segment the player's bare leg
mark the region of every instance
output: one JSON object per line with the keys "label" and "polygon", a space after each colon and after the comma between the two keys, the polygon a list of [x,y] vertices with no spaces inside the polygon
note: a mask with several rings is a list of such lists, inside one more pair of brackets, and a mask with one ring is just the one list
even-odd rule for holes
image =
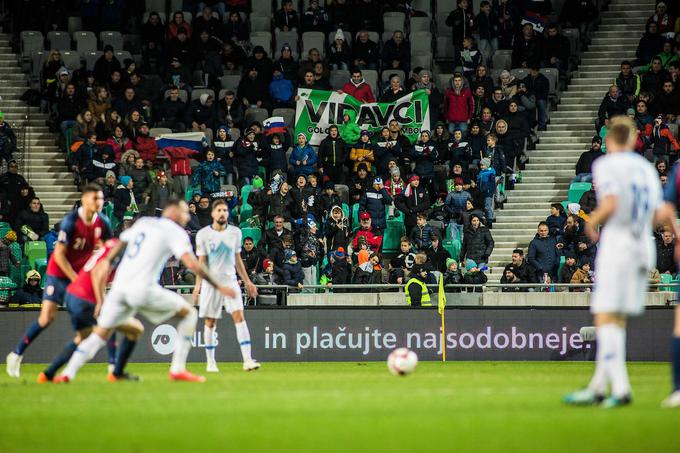
{"label": "player's bare leg", "polygon": [[54,302],[47,300],[43,300],[40,314],[37,320],[30,324],[21,340],[15,349],[6,356],[6,371],[9,376],[19,378],[22,358],[24,352],[28,347],[40,334],[44,330],[54,321],[58,310],[58,305]]}
{"label": "player's bare leg", "polygon": [[205,345],[206,358],[207,362],[206,369],[207,372],[219,372],[216,362],[215,357],[215,350],[216,346],[214,337],[216,326],[216,319],[212,318],[205,318],[204,323],[204,333],[203,337]]}
{"label": "player's bare leg", "polygon": [[244,316],[243,310],[237,310],[232,313],[232,317],[236,329],[237,339],[238,340],[243,360],[243,369],[246,371],[252,371],[260,368],[260,364],[251,357],[251,342],[250,335]]}
{"label": "player's bare leg", "polygon": [[676,408],[680,407],[680,304],[675,309],[675,320],[673,334],[671,341],[671,361],[673,380],[673,391],[670,396],[665,399],[662,403],[662,407],[669,408]]}
{"label": "player's bare leg", "polygon": [[179,337],[173,353],[170,372],[169,376],[171,380],[177,381],[200,382],[205,382],[205,377],[192,374],[186,370],[186,362],[188,354],[192,346],[191,343],[195,330],[198,317],[196,309],[187,303],[175,314],[180,319],[177,325],[177,330]]}

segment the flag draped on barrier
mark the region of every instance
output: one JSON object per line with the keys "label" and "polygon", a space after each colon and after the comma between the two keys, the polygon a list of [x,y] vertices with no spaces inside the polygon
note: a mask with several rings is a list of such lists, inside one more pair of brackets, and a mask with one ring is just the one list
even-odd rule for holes
{"label": "flag draped on barrier", "polygon": [[421,131],[430,129],[429,100],[425,90],[418,90],[404,96],[393,102],[385,103],[364,103],[347,94],[331,91],[308,89],[298,89],[299,98],[296,104],[295,134],[304,133],[311,145],[318,145],[327,135],[329,126],[335,124],[341,127],[347,113],[351,121],[357,124],[363,129],[376,133],[394,119],[400,123],[402,131],[411,142],[415,143],[418,139]]}

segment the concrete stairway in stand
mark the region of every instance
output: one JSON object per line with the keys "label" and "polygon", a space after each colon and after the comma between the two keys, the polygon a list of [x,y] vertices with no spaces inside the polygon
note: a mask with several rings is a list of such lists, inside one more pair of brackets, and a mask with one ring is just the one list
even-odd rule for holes
{"label": "concrete stairway in stand", "polygon": [[644,31],[645,21],[654,10],[654,0],[612,0],[607,11],[602,13],[602,22],[597,31],[593,33],[591,45],[581,56],[581,63],[566,91],[562,93],[561,100],[556,111],[551,112],[549,130],[539,133],[540,141],[535,150],[530,155],[530,161],[526,166],[521,184],[517,184],[514,191],[508,191],[508,199],[503,210],[498,210],[492,232],[495,242],[495,248],[489,260],[489,283],[500,281],[504,265],[509,264],[513,248],[522,248],[526,251],[536,232],[537,224],[548,216],[550,203],[567,200],[569,184],[574,175],[575,165],[581,153],[588,150],[595,132],[594,123],[600,103],[619,72],[620,61],[633,59],[638,42]]}
{"label": "concrete stairway in stand", "polygon": [[19,65],[19,57],[13,53],[8,43],[10,36],[0,33],[0,108],[5,114],[5,119],[17,129],[17,134],[22,133],[19,129],[27,120],[25,134],[26,142],[23,144],[23,137],[19,137],[19,145],[23,147],[24,154],[20,167],[20,172],[34,189],[49,217],[50,225],[60,221],[66,212],[70,211],[73,204],[78,198],[78,193],[73,183],[73,176],[64,167],[64,155],[55,144],[56,135],[50,132],[45,123],[47,115],[39,112],[38,107],[29,107],[19,98],[28,88],[28,78]]}

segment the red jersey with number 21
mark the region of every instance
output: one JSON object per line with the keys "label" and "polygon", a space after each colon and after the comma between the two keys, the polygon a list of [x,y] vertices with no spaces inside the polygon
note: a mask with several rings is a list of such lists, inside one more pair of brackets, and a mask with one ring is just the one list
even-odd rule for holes
{"label": "red jersey with number 21", "polygon": [[[113,235],[109,220],[104,216],[98,213],[94,215],[90,223],[87,224],[82,213],[82,208],[67,214],[61,222],[57,242],[66,245],[66,259],[71,265],[74,271],[78,273],[91,256],[94,249],[100,241],[110,239]],[[47,270],[47,275],[64,279],[68,278],[55,261],[53,253],[48,263]]]}
{"label": "red jersey with number 21", "polygon": [[[95,250],[89,259],[78,273],[77,278],[69,284],[66,290],[68,293],[93,304],[96,304],[96,299],[92,281],[92,277],[91,272],[98,263],[107,256],[113,247],[118,243],[118,239],[109,239],[102,246]],[[114,272],[110,272],[107,282],[112,280]]]}

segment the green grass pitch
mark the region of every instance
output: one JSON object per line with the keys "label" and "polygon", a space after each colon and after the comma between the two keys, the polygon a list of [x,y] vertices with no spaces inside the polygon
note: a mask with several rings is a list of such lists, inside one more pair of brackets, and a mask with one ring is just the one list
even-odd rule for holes
{"label": "green grass pitch", "polygon": [[[597,408],[571,408],[560,403],[563,394],[588,382],[593,363],[422,362],[414,374],[404,378],[390,375],[383,363],[265,363],[260,371],[245,374],[236,363],[221,363],[219,374],[210,374],[206,384],[173,383],[167,380],[168,364],[130,364],[130,370],[142,375],[144,383],[106,383],[104,364],[87,365],[73,384],[61,385],[33,383],[42,366],[24,365],[20,381],[0,376],[0,452],[50,451],[125,452],[163,451],[370,452],[502,451],[507,452],[680,452],[680,411],[663,410],[658,405],[669,389],[669,365],[654,363],[634,363],[629,366],[635,399],[633,406],[607,411]],[[190,364],[191,371],[201,372],[203,364]]]}

